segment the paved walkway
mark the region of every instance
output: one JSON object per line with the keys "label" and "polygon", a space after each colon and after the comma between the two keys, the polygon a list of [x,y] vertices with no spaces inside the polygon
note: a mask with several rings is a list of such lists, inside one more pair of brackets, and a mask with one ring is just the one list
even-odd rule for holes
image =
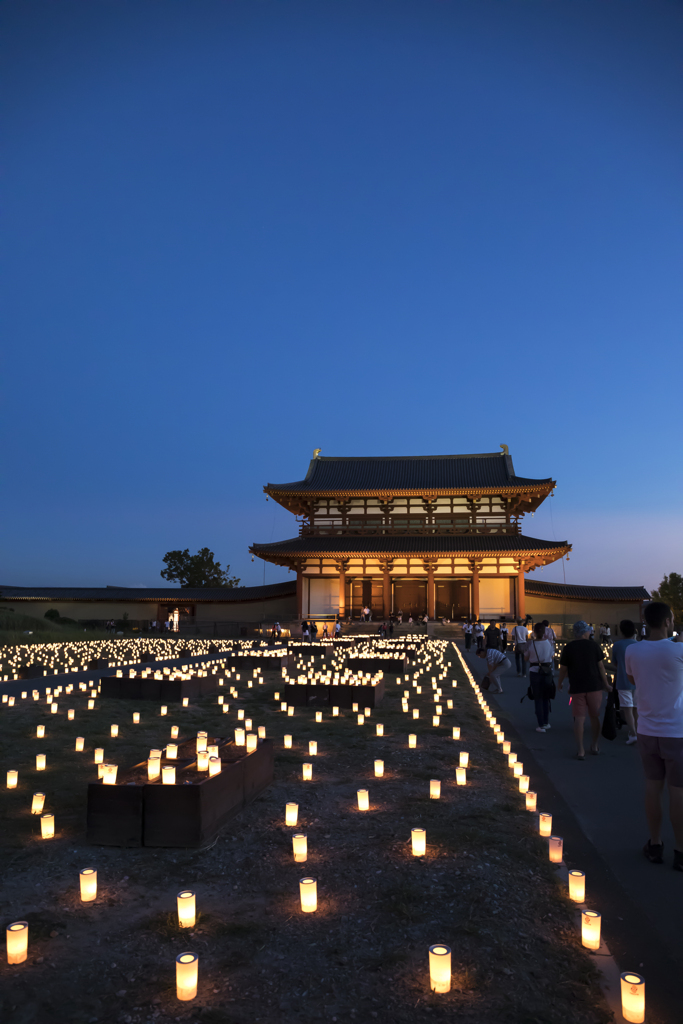
{"label": "paved walkway", "polygon": [[[553,702],[549,733],[537,733],[533,703],[519,700],[526,693],[527,681],[515,675],[513,654],[508,651],[513,668],[502,679],[504,694],[487,697],[507,736],[517,736],[514,747],[527,747],[522,760],[529,765],[534,787],[539,793],[539,810],[548,810],[554,814],[553,832],[564,836],[567,864],[587,871],[587,905],[602,912],[605,936],[622,970],[641,968],[648,985],[648,1003],[655,1009],[658,994],[663,997],[655,1019],[678,1024],[683,1020],[683,874],[672,870],[673,835],[667,818],[664,830],[665,865],[650,865],[641,852],[648,835],[643,806],[643,777],[637,745],[627,747],[625,726],[612,743],[600,738],[600,754],[577,761],[571,713],[566,690]],[[476,679],[485,676],[484,664],[471,653],[465,656]],[[590,743],[587,722],[585,748],[588,752]]]}

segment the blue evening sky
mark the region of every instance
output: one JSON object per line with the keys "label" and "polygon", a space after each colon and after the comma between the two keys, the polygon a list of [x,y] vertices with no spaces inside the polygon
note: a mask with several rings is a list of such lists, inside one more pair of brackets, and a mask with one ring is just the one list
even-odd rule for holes
{"label": "blue evening sky", "polygon": [[[665,572],[683,571],[681,457],[683,166],[683,6],[670,0],[62,0],[5,0],[0,9],[4,152],[2,157],[4,486],[1,582],[16,585],[159,585],[162,555],[170,548],[209,546],[247,585],[263,582],[263,564],[249,560],[248,544],[295,535],[294,518],[264,499],[262,485],[302,478],[316,446],[328,455],[412,455],[495,451],[506,442],[520,475],[556,478],[559,490],[524,527],[528,535],[573,542],[566,582],[656,586]],[[536,575],[562,581],[559,562]],[[267,566],[266,583],[286,578],[285,570]]]}

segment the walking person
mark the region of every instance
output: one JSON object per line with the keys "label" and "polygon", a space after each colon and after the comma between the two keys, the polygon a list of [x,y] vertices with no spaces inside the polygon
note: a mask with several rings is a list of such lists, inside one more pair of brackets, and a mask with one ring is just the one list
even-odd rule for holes
{"label": "walking person", "polygon": [[547,640],[550,642],[553,649],[553,656],[554,656],[556,640],[556,634],[554,630],[550,625],[549,620],[546,619],[541,622],[544,627],[543,639]]}
{"label": "walking person", "polygon": [[476,643],[477,653],[483,648],[484,642],[484,630],[481,623],[478,619],[474,624],[473,629],[473,635]]}
{"label": "walking person", "polygon": [[309,625],[306,619],[302,623],[302,638],[304,642],[310,642],[310,634]]}
{"label": "walking person", "polygon": [[334,626],[334,634],[335,638],[339,637],[341,633],[341,624],[339,620],[340,619],[337,619]]}
{"label": "walking person", "polygon": [[471,649],[472,640],[473,628],[472,624],[468,621],[463,625],[463,630],[465,638],[465,650],[468,651]]}
{"label": "walking person", "polygon": [[478,657],[487,662],[487,674],[490,681],[489,690],[490,693],[503,693],[500,677],[504,671],[511,667],[511,663],[507,657],[495,648],[485,648],[481,647],[477,652]]}
{"label": "walking person", "polygon": [[496,626],[494,622],[490,622],[484,633],[486,645],[487,648],[499,649],[500,635],[500,631]]}
{"label": "walking person", "polygon": [[500,649],[504,654],[507,648],[509,635],[507,623],[503,620],[500,627]]}
{"label": "walking person", "polygon": [[652,602],[644,609],[644,617],[649,629],[648,638],[627,648],[624,661],[628,679],[636,688],[638,699],[638,747],[646,779],[645,808],[650,835],[642,852],[653,863],[663,863],[664,850],[661,832],[663,790],[666,781],[669,792],[669,814],[674,834],[673,868],[683,872],[683,636],[671,637],[674,624],[673,614],[669,606],[662,602]]}
{"label": "walking person", "polygon": [[591,626],[581,619],[573,625],[574,639],[566,644],[560,657],[559,690],[563,689],[564,680],[568,678],[574,724],[574,734],[577,746],[577,757],[580,761],[585,759],[584,740],[584,728],[586,715],[590,718],[591,732],[591,741],[590,752],[595,755],[599,754],[600,716],[603,694],[605,690],[611,691],[612,685],[608,679],[604,665],[604,655],[600,646],[591,639]]}
{"label": "walking person", "polygon": [[553,660],[553,645],[545,636],[545,626],[543,622],[537,622],[534,627],[534,635],[528,643],[525,658],[529,667],[529,687],[534,701],[537,724],[536,731],[544,733],[551,728],[549,723],[550,703],[555,691],[552,668]]}
{"label": "walking person", "polygon": [[521,619],[518,619],[516,625],[513,630],[513,642],[517,675],[526,677],[526,666],[525,655],[527,646],[528,632]]}
{"label": "walking person", "polygon": [[625,656],[628,648],[637,643],[635,636],[637,626],[630,620],[621,620],[619,626],[623,639],[616,640],[612,646],[612,663],[616,674],[615,683],[619,699],[619,709],[627,725],[628,733],[626,744],[631,745],[637,743],[637,733],[635,717],[637,704],[635,688],[628,678],[625,665]]}

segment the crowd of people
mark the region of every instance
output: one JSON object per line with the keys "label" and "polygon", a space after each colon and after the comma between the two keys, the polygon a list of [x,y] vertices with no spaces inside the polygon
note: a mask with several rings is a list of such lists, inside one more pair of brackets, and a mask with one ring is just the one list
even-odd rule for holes
{"label": "crowd of people", "polygon": [[[562,644],[547,620],[528,626],[526,621],[517,620],[510,639],[507,628],[492,622],[485,628],[481,622],[465,624],[465,650],[471,650],[474,641],[476,657],[486,662],[486,676],[482,685],[492,693],[503,693],[501,677],[512,665],[506,653],[509,638],[514,650],[516,675],[527,679],[527,695],[534,705],[537,732],[546,733],[551,729],[550,718],[553,700],[566,688],[570,701],[577,760],[586,760],[585,727],[589,723],[589,755],[599,755],[601,735],[605,737],[608,715],[626,727],[626,746],[637,745],[645,778],[645,810],[650,834],[643,851],[651,863],[663,864],[662,805],[664,786],[668,787],[669,815],[674,833],[673,868],[683,872],[683,636],[675,633],[672,609],[664,602],[654,601],[645,606],[642,624],[625,619],[616,626],[614,641],[609,624],[599,624],[598,640],[593,626],[582,620],[573,623],[571,639]],[[601,724],[604,696],[608,695],[605,717]]]}

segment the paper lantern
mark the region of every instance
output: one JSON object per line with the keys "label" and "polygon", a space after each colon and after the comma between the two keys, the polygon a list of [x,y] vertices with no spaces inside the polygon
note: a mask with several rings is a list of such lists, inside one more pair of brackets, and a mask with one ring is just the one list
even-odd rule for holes
{"label": "paper lantern", "polygon": [[25,921],[18,921],[7,926],[6,931],[6,938],[7,960],[8,964],[18,964],[26,961],[27,957],[29,924]]}
{"label": "paper lantern", "polygon": [[168,710],[167,706],[163,705],[162,707],[161,705],[160,712],[161,716],[166,716],[167,714],[167,710]]}
{"label": "paper lantern", "polygon": [[101,763],[97,765],[97,767],[98,779],[102,779],[104,774],[104,763]]}
{"label": "paper lantern", "polygon": [[46,766],[46,754],[37,754],[36,757],[36,770],[39,771],[45,770]]}
{"label": "paper lantern", "polygon": [[220,774],[222,765],[219,757],[214,756],[209,758],[209,776],[214,777],[215,775]]}
{"label": "paper lantern", "polygon": [[287,713],[288,717],[293,717],[294,715],[294,707],[292,706],[288,706],[287,709]]}
{"label": "paper lantern", "polygon": [[291,802],[286,804],[286,811],[285,824],[288,826],[294,826],[297,824],[298,816],[298,804]]}
{"label": "paper lantern", "polygon": [[436,780],[432,779],[430,782],[430,799],[440,799],[441,791],[441,784],[440,780]]}
{"label": "paper lantern", "polygon": [[54,830],[54,815],[49,813],[43,813],[40,818],[41,830],[41,838],[46,839],[53,838],[55,833]]}
{"label": "paper lantern", "polygon": [[31,811],[32,814],[41,814],[43,810],[45,799],[45,794],[41,792],[33,793]]}
{"label": "paper lantern", "polygon": [[208,739],[206,732],[198,732],[196,739],[196,752],[198,753],[204,751],[206,751],[207,747]]}
{"label": "paper lantern", "polygon": [[352,711],[356,713],[359,711],[359,704],[357,703],[353,703],[352,706]]}
{"label": "paper lantern", "polygon": [[[224,694],[223,696],[222,694],[218,696],[218,703],[219,705],[223,705],[224,703]],[[222,685],[222,683],[218,684],[221,685]]]}
{"label": "paper lantern", "polygon": [[371,715],[371,709],[367,707],[364,708],[364,713],[365,717],[370,717]]}
{"label": "paper lantern", "polygon": [[563,855],[563,841],[562,837],[552,836],[549,839],[549,860],[553,863],[561,863]]}
{"label": "paper lantern", "polygon": [[456,767],[456,783],[458,786],[462,786],[466,785],[466,769],[462,767]]}
{"label": "paper lantern", "polygon": [[245,713],[243,709],[239,709],[238,712],[238,720],[243,721],[245,716]]}
{"label": "paper lantern", "polygon": [[300,898],[302,911],[309,913],[317,910],[317,879],[310,877],[300,879]]}
{"label": "paper lantern", "polygon": [[414,720],[419,718],[419,709],[415,708],[414,708],[412,712],[412,716]]}
{"label": "paper lantern", "polygon": [[511,767],[517,762],[517,754],[513,752],[508,752],[508,766]]}
{"label": "paper lantern", "polygon": [[520,762],[516,762],[513,766],[513,776],[516,778],[520,778],[523,773],[523,764]]}
{"label": "paper lantern", "polygon": [[229,713],[229,706],[228,704],[224,704],[223,707],[223,713],[225,714]]}
{"label": "paper lantern", "polygon": [[167,785],[175,785],[176,779],[176,766],[162,766],[162,784]]}
{"label": "paper lantern", "polygon": [[537,794],[533,791],[528,791],[526,794],[526,798],[525,805],[527,811],[535,812],[537,807]]}
{"label": "paper lantern", "polygon": [[187,890],[183,890],[177,894],[177,905],[178,923],[180,928],[191,928],[195,926],[196,920],[196,897],[194,892]]}
{"label": "paper lantern", "polygon": [[161,771],[161,764],[159,756],[154,757],[150,757],[147,764],[148,772],[148,781],[156,781],[160,777]]}
{"label": "paper lantern", "polygon": [[307,838],[305,834],[299,833],[293,834],[293,853],[295,862],[305,862],[307,859]]}
{"label": "paper lantern", "polygon": [[446,993],[450,991],[451,985],[451,948],[443,944],[429,946],[430,988],[436,993]]}
{"label": "paper lantern", "polygon": [[258,742],[258,738],[256,734],[252,732],[247,735],[246,740],[246,749],[247,753],[253,753],[257,748]]}
{"label": "paper lantern", "polygon": [[196,998],[198,982],[198,956],[190,951],[179,955],[176,959],[176,991],[178,1000],[183,1001],[190,1001]]}
{"label": "paper lantern", "polygon": [[339,707],[337,706],[333,706],[332,711],[333,718],[334,717],[338,717],[339,715]]}
{"label": "paper lantern", "polygon": [[380,737],[384,735],[384,728],[382,723],[377,723],[376,726],[376,735]]}
{"label": "paper lantern", "polygon": [[302,766],[302,776],[304,781],[312,781],[312,763],[304,763]]}
{"label": "paper lantern", "polygon": [[75,712],[73,709],[69,709],[67,713],[67,717],[69,721],[73,721],[75,717]]}
{"label": "paper lantern", "polygon": [[432,723],[433,727],[438,727],[440,724],[440,718],[436,715],[432,717]]}
{"label": "paper lantern", "polygon": [[309,756],[317,756],[317,741],[309,741]]}
{"label": "paper lantern", "polygon": [[44,738],[45,736],[45,726],[43,725],[38,725],[37,728],[36,734],[37,738]]}
{"label": "paper lantern", "polygon": [[452,727],[452,738],[455,740],[460,740],[460,727],[456,726]]}
{"label": "paper lantern", "polygon": [[8,770],[6,778],[6,784],[8,789],[12,789],[17,787],[18,775],[18,770]]}
{"label": "paper lantern", "polygon": [[417,745],[417,734],[409,734],[408,741],[409,748],[415,749]]}
{"label": "paper lantern", "polygon": [[519,790],[521,794],[527,794],[530,782],[530,777],[527,775],[521,775],[519,778]]}
{"label": "paper lantern", "polygon": [[[58,711],[58,704],[56,703],[52,703],[51,706],[51,713],[55,715]],[[12,704],[14,703],[14,699],[12,698],[10,703]]]}
{"label": "paper lantern", "polygon": [[412,855],[418,857],[423,857],[426,853],[426,830],[422,828],[412,828],[411,833]]}
{"label": "paper lantern", "polygon": [[576,903],[581,903],[585,902],[585,873],[578,870],[570,870],[568,873],[569,898]]}
{"label": "paper lantern", "polygon": [[374,760],[374,771],[376,777],[382,777],[384,774],[384,764],[383,760]]}
{"label": "paper lantern", "polygon": [[281,701],[281,705],[280,710],[284,712],[288,711],[287,710],[287,705],[286,701],[282,702]]}
{"label": "paper lantern", "polygon": [[77,737],[75,743],[75,751],[80,752],[84,751],[84,737]]}
{"label": "paper lantern", "polygon": [[133,715],[133,723],[135,724],[139,724],[140,722],[140,713],[138,712],[134,712]]}
{"label": "paper lantern", "polygon": [[117,738],[118,736],[118,730],[119,728],[117,724],[112,724],[110,728],[110,733],[112,738]]}
{"label": "paper lantern", "polygon": [[502,743],[503,749],[503,751],[502,751],[504,755],[508,755],[510,754],[511,746],[511,741],[507,740],[506,740]]}
{"label": "paper lantern", "polygon": [[262,725],[259,725],[257,731],[259,740],[260,739],[265,739],[266,737],[266,727]]}
{"label": "paper lantern", "polygon": [[505,740],[504,733],[500,732],[498,732],[496,736],[496,740],[498,744],[502,744]]}
{"label": "paper lantern", "polygon": [[94,763],[97,764],[103,763],[104,752],[104,748],[95,748],[94,753]]}
{"label": "paper lantern", "polygon": [[111,764],[107,764],[103,766],[103,772],[102,776],[104,784],[111,785],[116,785],[117,769],[117,765]]}
{"label": "paper lantern", "polygon": [[601,915],[596,912],[587,910],[582,912],[582,944],[584,947],[594,951],[599,950],[600,946],[601,920]]}
{"label": "paper lantern", "polygon": [[550,837],[552,830],[552,815],[547,813],[539,813],[539,834],[544,837]]}
{"label": "paper lantern", "polygon": [[359,789],[357,792],[357,797],[358,809],[361,811],[367,811],[369,808],[369,794],[367,789]]}
{"label": "paper lantern", "polygon": [[448,699],[446,703],[447,703],[447,708],[450,710],[454,709],[453,708],[453,701],[452,699]]}
{"label": "paper lantern", "polygon": [[315,720],[318,724],[322,722],[322,712],[318,710],[315,714]]}
{"label": "paper lantern", "polygon": [[459,766],[463,768],[467,768],[469,761],[469,753],[465,751],[460,751],[459,758]]}
{"label": "paper lantern", "polygon": [[87,705],[88,709],[89,710],[93,710],[95,705],[95,703],[94,699],[88,699]]}
{"label": "paper lantern", "polygon": [[625,1020],[633,1024],[642,1024],[645,1020],[645,981],[644,977],[634,972],[625,972],[620,975],[621,983],[621,996],[622,1014]]}
{"label": "paper lantern", "polygon": [[95,900],[97,895],[97,870],[92,868],[87,868],[80,871],[79,877],[80,881],[80,897],[82,902],[91,902]]}
{"label": "paper lantern", "polygon": [[285,734],[283,742],[284,747],[288,749],[292,748],[292,734]]}
{"label": "paper lantern", "polygon": [[197,771],[208,771],[209,763],[209,756],[208,751],[204,750],[197,754]]}
{"label": "paper lantern", "polygon": [[363,714],[358,714],[357,717],[357,724],[361,726],[364,722],[365,718]]}
{"label": "paper lantern", "polygon": [[246,745],[246,731],[242,728],[236,728],[235,731],[235,746],[242,746]]}
{"label": "paper lantern", "polygon": [[182,700],[182,707],[187,708],[189,705],[189,698],[187,697],[183,697]]}

